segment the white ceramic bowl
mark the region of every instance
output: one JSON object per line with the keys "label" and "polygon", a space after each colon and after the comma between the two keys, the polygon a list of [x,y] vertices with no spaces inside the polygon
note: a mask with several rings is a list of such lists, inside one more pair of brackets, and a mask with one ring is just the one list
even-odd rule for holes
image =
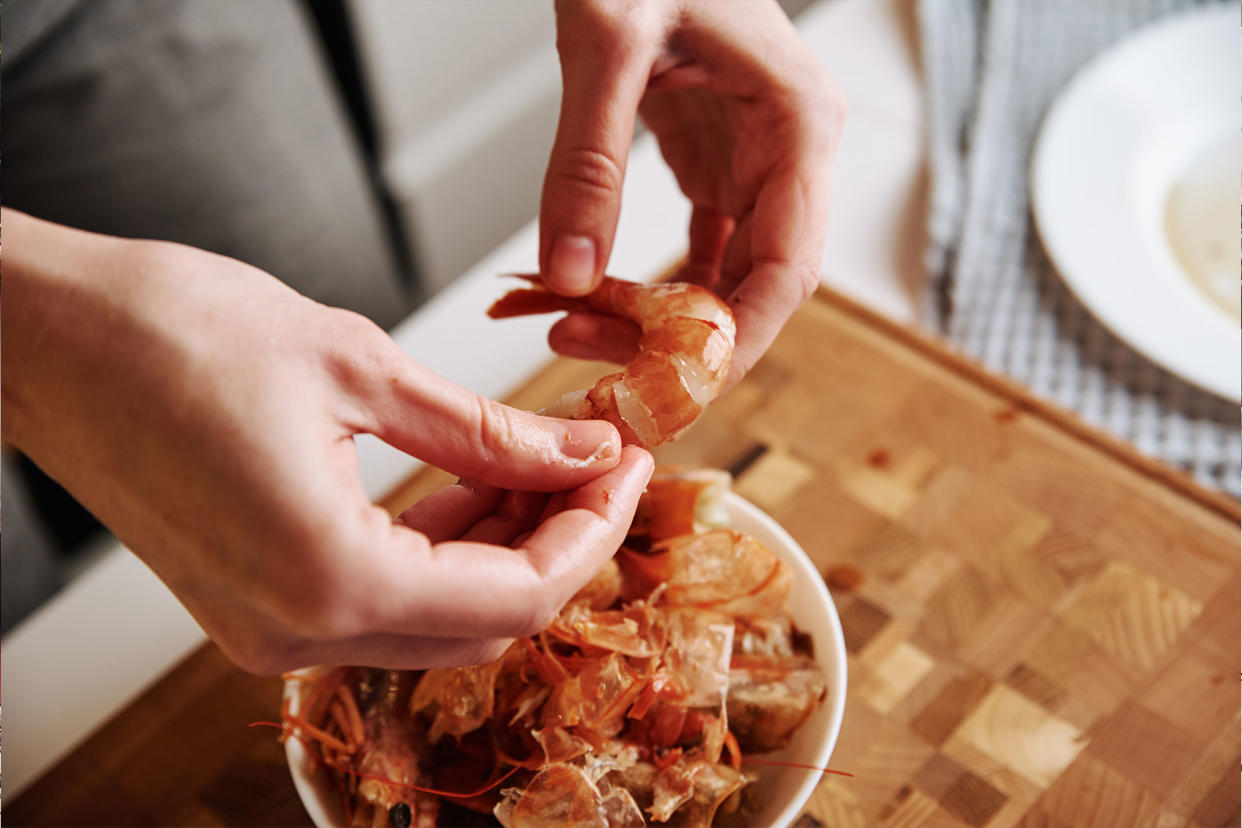
{"label": "white ceramic bowl", "polygon": [[[828,766],[843,720],[847,679],[846,650],[837,611],[818,571],[799,545],[776,521],[738,494],[727,492],[724,503],[732,528],[756,538],[792,567],[795,577],[788,608],[797,626],[813,636],[816,660],[827,675],[828,698],[796,733],[790,745],[784,750],[759,757],[765,760],[796,762],[822,767]],[[785,828],[797,818],[822,776],[813,770],[753,765],[760,777],[753,787],[754,800],[765,803],[756,816],[755,825]],[[336,791],[330,787],[301,744],[292,738],[285,747],[294,784],[313,823],[320,828],[342,828],[343,816]],[[299,701],[295,683],[290,682],[285,691],[296,713]]]}

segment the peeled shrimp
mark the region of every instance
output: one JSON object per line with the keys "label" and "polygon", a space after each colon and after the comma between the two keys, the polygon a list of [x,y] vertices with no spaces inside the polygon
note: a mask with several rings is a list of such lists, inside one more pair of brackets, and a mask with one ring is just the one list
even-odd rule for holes
{"label": "peeled shrimp", "polygon": [[645,285],[607,277],[596,291],[584,297],[563,297],[551,293],[539,284],[537,276],[522,275],[535,286],[509,292],[488,310],[493,319],[566,310],[608,314],[635,322],[641,330],[637,356],[621,372],[603,376],[592,388],[570,393],[540,413],[572,419],[604,419],[616,425],[626,443],[648,448],[673,439],[691,425],[722,389],[730,367],[737,329],[729,307],[711,291],[696,285],[680,282]]}

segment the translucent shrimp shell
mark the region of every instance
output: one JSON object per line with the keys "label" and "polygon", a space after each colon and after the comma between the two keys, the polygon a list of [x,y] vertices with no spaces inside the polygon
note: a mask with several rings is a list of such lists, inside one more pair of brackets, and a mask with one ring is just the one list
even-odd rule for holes
{"label": "translucent shrimp shell", "polygon": [[534,275],[521,275],[534,286],[512,291],[496,302],[487,313],[494,319],[564,310],[607,314],[633,321],[641,330],[637,354],[622,371],[602,377],[592,388],[569,394],[541,412],[548,415],[577,419],[604,419],[617,426],[625,443],[649,447],[671,440],[681,434],[722,390],[730,368],[736,335],[735,319],[727,305],[711,291],[696,285],[680,282],[645,285],[607,277],[596,291],[584,297],[560,297],[545,290]]}

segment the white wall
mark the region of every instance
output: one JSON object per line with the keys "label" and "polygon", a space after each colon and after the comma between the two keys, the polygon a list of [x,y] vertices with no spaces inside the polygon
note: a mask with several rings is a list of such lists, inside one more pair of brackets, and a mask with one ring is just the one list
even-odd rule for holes
{"label": "white wall", "polygon": [[555,131],[560,93],[559,69],[555,52],[555,25],[551,1],[500,2],[496,0],[352,0],[364,64],[373,93],[380,129],[384,176],[402,212],[424,282],[430,291],[437,291],[536,215],[543,171]]}

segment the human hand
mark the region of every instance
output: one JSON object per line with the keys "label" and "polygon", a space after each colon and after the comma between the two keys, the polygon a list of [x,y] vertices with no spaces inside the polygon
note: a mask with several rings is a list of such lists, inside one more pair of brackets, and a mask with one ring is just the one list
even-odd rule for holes
{"label": "human hand", "polygon": [[[535,633],[602,566],[622,541],[652,466],[649,454],[622,446],[611,424],[543,418],[483,399],[430,373],[405,355],[385,333],[359,315],[314,303],[254,268],[228,258],[175,244],[115,239],[63,228],[4,210],[3,435],[65,486],[156,572],[230,658],[252,672],[275,672],[306,665],[347,663],[412,669],[486,661],[498,656],[510,637]],[[358,476],[353,436],[365,432],[472,481],[438,492],[396,522],[368,501]],[[496,488],[568,492],[551,497],[517,493],[505,499]]]}
{"label": "human hand", "polygon": [[[544,185],[540,222],[540,267],[546,286],[563,295],[583,295],[598,285],[610,256],[635,117],[639,112],[658,140],[663,155],[692,205],[688,260],[678,277],[712,288],[729,302],[739,327],[729,384],[744,376],[772,342],[787,319],[817,287],[827,219],[831,165],[844,118],[844,99],[775,2],[672,0],[638,3],[621,0],[558,0],[557,39],[564,89],[559,126]],[[634,326],[608,317],[574,314],[558,322],[548,337],[554,349],[566,355],[628,363],[638,342]]]}

